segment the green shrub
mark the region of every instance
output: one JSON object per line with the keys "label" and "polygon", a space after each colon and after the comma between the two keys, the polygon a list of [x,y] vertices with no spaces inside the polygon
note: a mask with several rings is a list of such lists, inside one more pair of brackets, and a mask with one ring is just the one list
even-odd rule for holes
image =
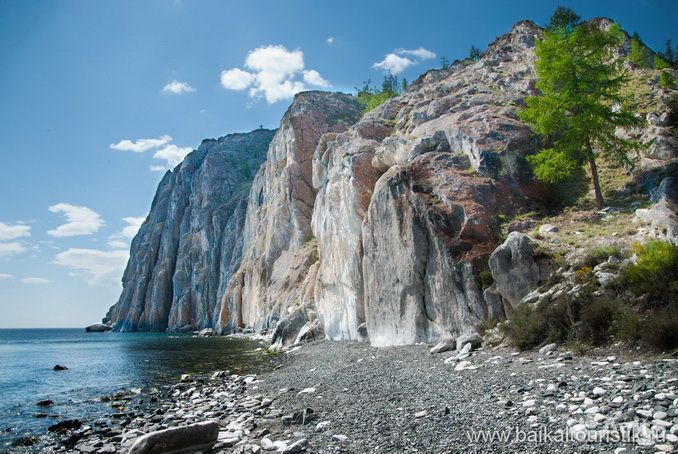
{"label": "green shrub", "polygon": [[622,307],[620,311],[618,312],[615,320],[614,335],[617,339],[624,341],[637,342],[641,337],[641,322],[639,316],[633,309],[626,307]]}
{"label": "green shrub", "polygon": [[595,276],[591,267],[589,266],[583,266],[575,271],[575,280],[577,283],[584,284],[592,282],[595,280]]}
{"label": "green shrub", "polygon": [[616,319],[618,319],[621,312],[620,303],[616,300],[594,300],[582,306],[580,314],[579,337],[583,340],[589,341],[595,345],[599,345],[608,340],[613,333],[613,327]]}
{"label": "green shrub", "polygon": [[667,71],[662,71],[660,74],[658,83],[660,87],[667,89],[674,89],[676,86],[676,82],[673,76]]}
{"label": "green shrub", "polygon": [[576,335],[575,330],[575,323],[578,318],[579,306],[579,302],[561,301],[553,303],[544,303],[539,306],[538,310],[542,312],[545,325],[546,325],[546,337],[545,341],[562,343],[570,339]]}
{"label": "green shrub", "polygon": [[557,302],[553,303],[543,303],[535,307],[527,305],[519,305],[514,311],[510,319],[506,324],[502,325],[502,329],[514,346],[522,350],[528,349],[546,342],[564,342],[573,337],[575,323],[577,318],[578,304],[566,302]]}
{"label": "green shrub", "polygon": [[501,325],[502,329],[514,346],[520,350],[524,350],[535,347],[540,344],[546,339],[547,333],[547,327],[543,315],[538,309],[534,309],[528,305],[524,304],[516,307],[508,323]]}
{"label": "green shrub", "polygon": [[376,93],[361,93],[357,95],[358,100],[364,107],[364,114],[374,109],[382,104],[391,98],[397,96],[397,94],[393,92],[378,92]]}
{"label": "green shrub", "polygon": [[488,269],[484,269],[479,272],[479,278],[481,282],[483,289],[490,287],[493,283],[493,278],[490,270]]}
{"label": "green shrub", "polygon": [[654,300],[678,303],[678,247],[671,242],[660,240],[652,240],[638,250],[638,259],[636,263],[625,268],[622,272],[622,280],[635,295],[649,294]]}
{"label": "green shrub", "polygon": [[640,334],[642,342],[651,347],[658,349],[673,349],[678,348],[678,311],[672,309],[668,310],[655,312],[645,320],[642,321]]}

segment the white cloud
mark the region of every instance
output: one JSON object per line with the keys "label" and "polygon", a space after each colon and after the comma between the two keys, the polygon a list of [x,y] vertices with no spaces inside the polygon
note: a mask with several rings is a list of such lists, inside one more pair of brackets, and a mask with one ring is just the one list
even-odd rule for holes
{"label": "white cloud", "polygon": [[7,280],[12,278],[13,276],[9,274],[4,273],[0,273],[0,280]]}
{"label": "white cloud", "polygon": [[389,72],[394,75],[402,72],[409,67],[417,63],[416,62],[405,57],[402,57],[394,53],[388,53],[382,61],[374,63],[372,66],[375,69],[381,70],[385,72]]}
{"label": "white cloud", "polygon": [[69,268],[83,275],[89,284],[94,285],[102,285],[114,283],[119,281],[121,277],[128,258],[128,252],[124,250],[105,251],[94,249],[88,249],[70,248],[57,254],[54,261],[55,264]]}
{"label": "white cloud", "polygon": [[60,237],[66,237],[82,235],[89,235],[98,231],[104,224],[100,215],[96,212],[85,206],[78,206],[65,203],[59,203],[48,208],[52,213],[62,213],[68,222],[54,229],[47,232],[49,236]]}
{"label": "white cloud", "polygon": [[236,68],[221,72],[221,83],[224,88],[234,90],[243,90],[249,87],[249,95],[253,98],[264,97],[268,103],[274,103],[278,101],[291,98],[297,93],[313,86],[318,87],[328,87],[329,83],[315,70],[305,70],[304,56],[301,50],[290,51],[282,45],[270,45],[257,48],[249,52],[245,61],[245,66],[249,71]]}
{"label": "white cloud", "polygon": [[183,161],[186,155],[193,150],[189,147],[179,147],[173,144],[170,144],[156,151],[153,156],[154,159],[162,160],[166,161],[164,166],[155,165],[150,167],[152,171],[159,171],[170,170]]}
{"label": "white cloud", "polygon": [[[386,55],[383,60],[373,64],[372,67],[379,70],[396,75],[402,72],[411,66],[419,63],[419,60],[425,60],[435,58],[436,54],[429,50],[422,47],[415,49],[398,49],[393,52]],[[414,58],[409,58],[402,55],[407,55]]]}
{"label": "white cloud", "polygon": [[320,75],[317,71],[313,70],[304,71],[303,79],[306,83],[310,85],[314,85],[320,87],[328,87],[330,86],[329,82]]}
{"label": "white cloud", "polygon": [[188,93],[197,91],[188,83],[175,80],[172,81],[164,86],[162,91],[167,93],[178,94]]}
{"label": "white cloud", "polygon": [[12,225],[6,224],[0,221],[0,240],[4,241],[9,240],[13,240],[22,237],[29,237],[31,228],[30,226],[20,223]]}
{"label": "white cloud", "polygon": [[129,241],[134,238],[134,237],[145,220],[145,217],[126,217],[122,219],[127,225],[115,234],[110,236],[107,243],[111,248],[118,249],[129,249]]}
{"label": "white cloud", "polygon": [[255,75],[237,68],[222,71],[220,78],[221,84],[224,88],[232,90],[243,90],[252,84],[255,79]]}
{"label": "white cloud", "polygon": [[17,242],[11,242],[7,243],[0,243],[0,257],[19,254],[25,251],[26,249],[21,243]]}
{"label": "white cloud", "polygon": [[40,285],[53,283],[54,281],[47,279],[39,277],[31,277],[27,278],[21,279],[21,282],[25,284],[36,285]]}
{"label": "white cloud", "polygon": [[129,151],[137,153],[142,153],[152,149],[163,146],[169,143],[173,140],[171,136],[167,135],[164,135],[155,139],[139,139],[135,141],[125,139],[115,144],[111,144],[109,148],[123,151]]}
{"label": "white cloud", "polygon": [[335,40],[335,38],[331,36],[327,38],[326,41],[327,44],[333,44]]}
{"label": "white cloud", "polygon": [[398,49],[395,53],[401,54],[410,55],[417,58],[421,60],[432,59],[436,57],[435,53],[429,50],[422,47],[412,50],[402,49]]}

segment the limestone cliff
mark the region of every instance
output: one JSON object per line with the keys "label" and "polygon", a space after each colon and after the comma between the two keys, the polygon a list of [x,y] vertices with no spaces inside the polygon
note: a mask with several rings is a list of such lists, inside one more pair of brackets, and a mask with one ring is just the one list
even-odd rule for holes
{"label": "limestone cliff", "polygon": [[275,131],[260,129],[247,134],[233,134],[214,140],[204,140],[198,149],[189,154],[174,170],[166,173],[159,185],[148,216],[132,243],[130,257],[122,279],[123,291],[118,301],[109,311],[103,321],[122,331],[185,331],[214,326],[218,303],[232,274],[240,264],[243,242],[242,234],[252,176],[266,158],[266,151]]}
{"label": "limestone cliff", "polygon": [[221,332],[232,332],[241,326],[251,326],[257,330],[273,328],[279,320],[292,311],[313,302],[314,274],[317,258],[317,244],[313,237],[310,224],[317,190],[312,186],[312,164],[313,154],[323,134],[343,132],[358,119],[362,109],[353,96],[339,93],[305,92],[297,95],[282,120],[279,128],[270,145],[266,161],[255,177],[250,193],[243,236],[245,245],[242,263],[229,284],[222,301],[218,327]]}

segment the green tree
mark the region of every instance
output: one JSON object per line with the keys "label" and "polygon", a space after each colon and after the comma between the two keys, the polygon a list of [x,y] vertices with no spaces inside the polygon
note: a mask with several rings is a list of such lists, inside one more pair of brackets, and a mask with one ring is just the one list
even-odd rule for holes
{"label": "green tree", "polygon": [[554,31],[563,30],[570,33],[576,26],[581,25],[581,17],[575,13],[572,9],[562,6],[558,6],[553,14],[547,27],[548,31]]}
{"label": "green tree", "polygon": [[628,58],[634,67],[639,68],[648,68],[650,61],[650,56],[648,51],[637,33],[634,33],[631,39],[631,45],[629,53]]}
{"label": "green tree", "polygon": [[386,76],[385,74],[382,84],[382,93],[387,93],[398,94],[400,89],[397,76],[394,75],[389,72]]}
{"label": "green tree", "polygon": [[584,23],[569,29],[565,26],[545,31],[543,39],[536,44],[536,70],[538,78],[537,87],[540,94],[526,99],[526,107],[519,112],[520,118],[530,124],[534,131],[544,138],[545,147],[537,154],[528,158],[538,179],[551,183],[562,181],[573,173],[581,165],[588,163],[592,178],[596,202],[600,208],[604,205],[596,164],[597,156],[612,161],[630,165],[629,152],[640,147],[639,143],[618,137],[615,133],[616,128],[636,126],[642,122],[634,114],[616,106],[623,105],[620,90],[627,77],[622,73],[622,62],[613,60],[613,51],[623,42],[624,34],[616,24],[605,31],[589,23]]}
{"label": "green tree", "polygon": [[440,59],[440,68],[444,70],[449,68],[450,66],[450,64],[447,58],[443,56]]}
{"label": "green tree", "polygon": [[469,54],[469,58],[473,61],[477,61],[480,59],[481,53],[480,49],[479,49],[474,45],[472,45]]}
{"label": "green tree", "polygon": [[677,61],[672,47],[671,40],[669,39],[665,41],[665,50],[662,54],[663,58],[670,64],[674,65]]}
{"label": "green tree", "polygon": [[401,86],[401,93],[405,93],[407,90],[409,86],[409,84],[406,78],[403,78]]}

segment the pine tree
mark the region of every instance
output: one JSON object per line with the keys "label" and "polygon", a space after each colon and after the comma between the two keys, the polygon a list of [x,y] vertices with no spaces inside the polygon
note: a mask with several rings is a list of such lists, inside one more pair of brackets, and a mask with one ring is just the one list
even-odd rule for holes
{"label": "pine tree", "polygon": [[441,69],[445,70],[449,68],[450,66],[450,64],[446,57],[442,56],[440,59],[440,65]]}
{"label": "pine tree", "polygon": [[567,7],[559,6],[554,12],[547,27],[548,30],[554,32],[561,30],[566,32],[570,32],[577,26],[581,24],[581,17],[578,15],[571,9]]}
{"label": "pine tree", "polygon": [[537,154],[528,158],[538,179],[550,183],[562,181],[571,175],[581,165],[588,163],[592,178],[596,203],[601,208],[604,204],[597,169],[596,157],[623,164],[631,164],[628,154],[641,146],[636,142],[618,137],[615,132],[618,127],[624,128],[641,125],[641,121],[634,114],[623,109],[614,109],[614,105],[624,105],[620,90],[627,77],[622,73],[622,62],[613,60],[613,51],[623,42],[624,34],[616,24],[605,31],[591,24],[585,23],[571,27],[566,24],[545,32],[544,38],[536,44],[536,69],[538,77],[537,87],[541,94],[526,99],[526,107],[519,112],[520,118],[532,126],[533,130],[544,138],[546,147]]}
{"label": "pine tree", "polygon": [[477,61],[479,60],[481,55],[481,51],[474,45],[472,45],[469,54],[469,58],[473,61]]}
{"label": "pine tree", "polygon": [[631,38],[631,47],[628,56],[629,60],[635,68],[645,68],[649,67],[649,54],[646,48],[636,31]]}
{"label": "pine tree", "polygon": [[401,93],[405,93],[407,90],[409,86],[408,82],[406,78],[403,78],[402,82]]}
{"label": "pine tree", "polygon": [[663,54],[662,54],[664,58],[669,64],[674,65],[676,62],[676,58],[671,44],[671,40],[667,39],[665,42],[665,50]]}

